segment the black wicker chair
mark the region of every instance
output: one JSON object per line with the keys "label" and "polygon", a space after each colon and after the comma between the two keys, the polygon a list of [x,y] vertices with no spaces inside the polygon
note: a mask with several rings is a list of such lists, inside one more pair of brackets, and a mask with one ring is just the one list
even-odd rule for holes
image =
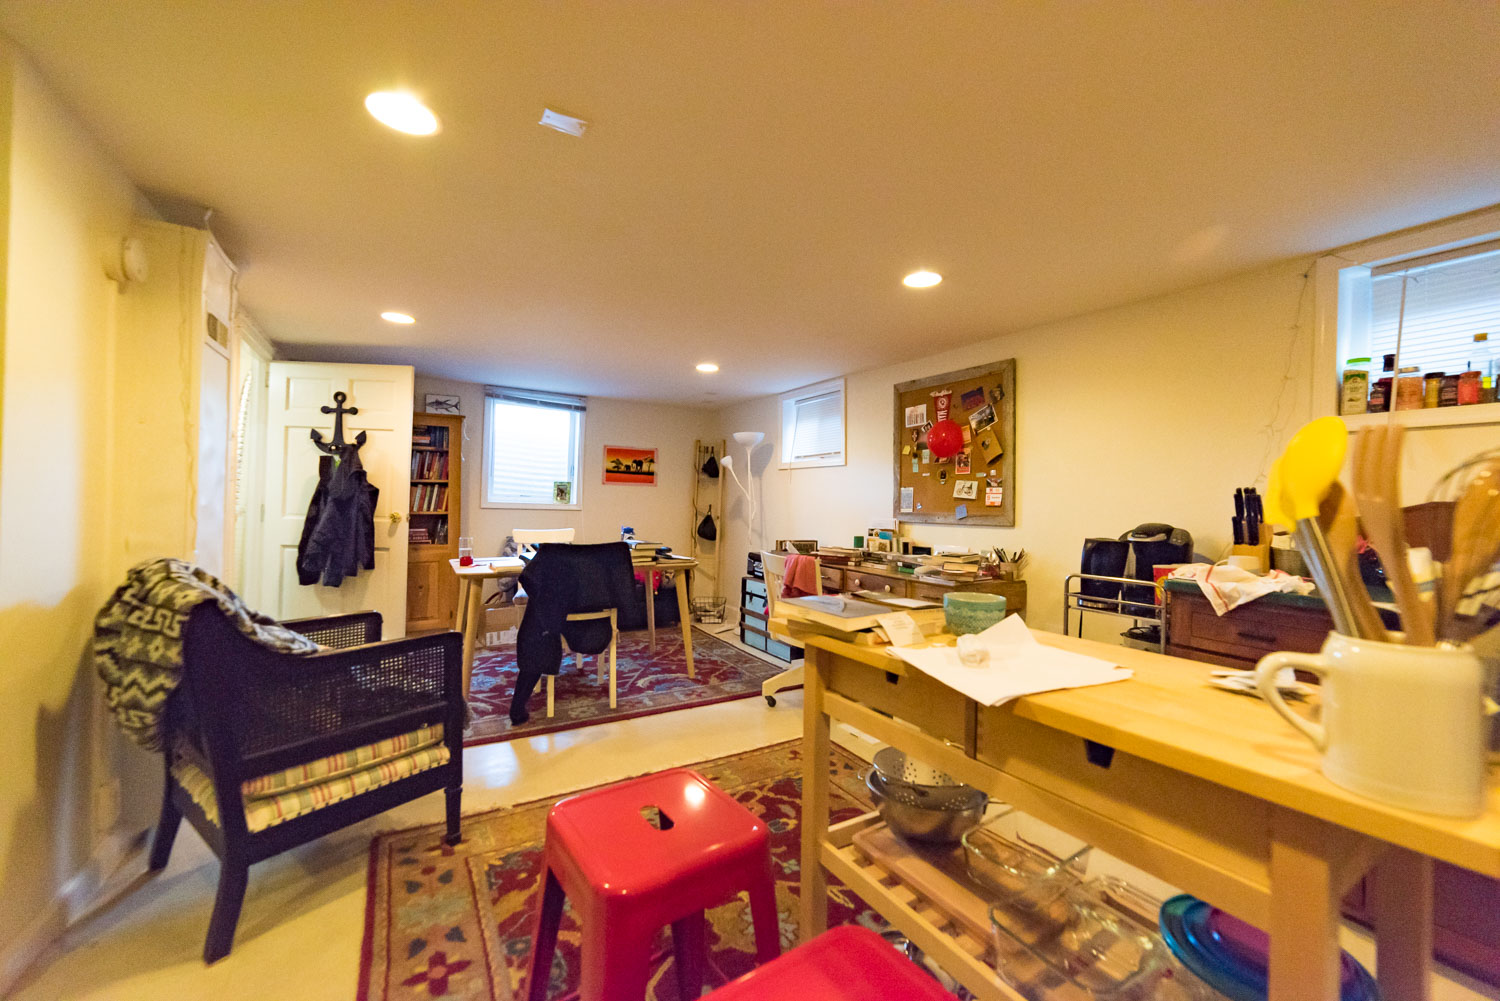
{"label": "black wicker chair", "polygon": [[[442,790],[446,798],[447,843],[459,842],[465,709],[461,683],[462,638],[454,631],[378,643],[382,619],[376,611],[284,622],[286,626],[331,649],[308,655],[280,655],[243,636],[211,601],[195,608],[185,626],[183,679],[166,707],[165,793],[150,856],[152,871],[165,867],[182,817],[187,818],[221,860],[220,879],[203,954],[209,964],[229,954],[252,864],[426,794]],[[252,831],[246,817],[243,782],[440,724],[448,761]],[[217,822],[180,781],[180,774],[204,775],[211,784]],[[188,759],[195,772],[174,772],[174,760]]]}

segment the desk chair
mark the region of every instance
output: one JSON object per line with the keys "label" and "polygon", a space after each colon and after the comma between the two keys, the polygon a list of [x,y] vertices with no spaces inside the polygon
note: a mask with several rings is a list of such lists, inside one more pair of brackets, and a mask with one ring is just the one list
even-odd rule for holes
{"label": "desk chair", "polygon": [[[523,559],[529,559],[536,555],[536,546],[545,543],[572,544],[577,530],[571,528],[534,530],[514,529],[511,534]],[[617,609],[611,608],[593,612],[569,614],[566,619],[573,621],[609,618],[611,627],[611,639],[608,651],[608,664],[609,705],[612,709],[617,707],[617,675],[616,671],[618,631],[617,624]],[[553,718],[555,709],[555,676],[546,675],[547,700],[547,718]],[[577,669],[583,671],[585,655],[568,649],[564,638],[564,652],[573,652]],[[602,658],[596,656],[596,680],[601,684],[604,680],[604,663]]]}
{"label": "desk chair", "polygon": [[[767,631],[778,640],[800,651],[804,645],[784,628],[785,618],[778,618],[777,606],[779,602],[785,573],[785,556],[770,552],[762,552],[762,564],[767,593]],[[762,694],[769,706],[775,707],[775,692],[802,685],[804,681],[804,665],[799,664],[768,679],[763,683]],[[816,561],[818,577],[815,593],[822,594],[821,561]]]}

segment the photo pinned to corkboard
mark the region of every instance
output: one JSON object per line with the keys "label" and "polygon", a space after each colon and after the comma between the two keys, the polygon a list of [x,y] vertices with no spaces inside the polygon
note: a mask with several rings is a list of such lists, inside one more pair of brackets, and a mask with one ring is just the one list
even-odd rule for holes
{"label": "photo pinned to corkboard", "polygon": [[[898,384],[894,388],[894,471],[893,510],[903,521],[1012,527],[1015,523],[1016,486],[1015,473],[1015,359]],[[969,501],[980,502],[971,509]]]}

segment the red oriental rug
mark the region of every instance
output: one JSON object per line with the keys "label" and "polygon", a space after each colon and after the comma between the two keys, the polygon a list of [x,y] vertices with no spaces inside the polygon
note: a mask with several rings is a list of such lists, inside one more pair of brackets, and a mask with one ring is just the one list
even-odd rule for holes
{"label": "red oriental rug", "polygon": [[[506,1000],[525,994],[547,812],[556,799],[546,799],[464,818],[462,843],[451,848],[442,844],[442,824],[385,834],[372,840],[358,1001],[416,1001],[436,997]],[[792,741],[692,766],[767,821],[771,834],[783,949],[796,943],[799,888],[800,742]],[[754,948],[748,904],[744,894],[708,913],[708,938],[713,964],[728,977],[738,976],[754,966]],[[870,809],[859,775],[864,763],[836,746],[831,760],[831,808],[835,823]],[[580,930],[566,909],[548,991],[551,998],[576,990]],[[880,929],[879,919],[862,901],[829,876],[830,925],[857,922]],[[652,972],[647,999],[676,1000],[667,932],[656,943],[663,954]]]}
{"label": "red oriental rug", "polygon": [[515,646],[478,650],[476,654],[470,689],[471,722],[464,739],[467,745],[496,742],[760,695],[761,682],[785,670],[791,665],[766,661],[695,627],[693,637],[696,679],[688,679],[680,626],[658,627],[656,652],[651,651],[647,631],[620,632],[617,653],[617,708],[609,708],[607,682],[596,682],[595,657],[586,658],[584,671],[578,671],[571,655],[565,657],[555,688],[555,716],[547,718],[544,679],[529,702],[530,721],[513,727],[507,714],[517,672]]}

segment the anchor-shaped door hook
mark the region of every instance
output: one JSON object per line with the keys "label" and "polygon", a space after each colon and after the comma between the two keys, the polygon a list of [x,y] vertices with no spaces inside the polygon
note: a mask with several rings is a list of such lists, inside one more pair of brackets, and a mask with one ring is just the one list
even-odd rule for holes
{"label": "anchor-shaped door hook", "polygon": [[[325,443],[318,429],[311,430],[310,436],[318,449],[327,454],[337,457],[346,449],[350,447],[344,438],[343,425],[343,415],[358,415],[358,407],[343,407],[348,394],[335,391],[334,398],[335,407],[324,406],[320,408],[322,413],[335,415],[334,431],[331,443]],[[366,431],[360,431],[356,437],[352,448],[357,449],[367,441]]]}

